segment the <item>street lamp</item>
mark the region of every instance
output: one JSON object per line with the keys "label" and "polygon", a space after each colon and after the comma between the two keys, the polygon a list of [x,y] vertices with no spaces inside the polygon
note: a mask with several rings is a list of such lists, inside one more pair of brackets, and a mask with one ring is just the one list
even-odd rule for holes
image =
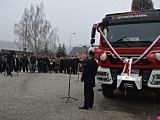
{"label": "street lamp", "polygon": [[70,53],[71,51],[71,39],[72,35],[76,34],[77,33],[72,33],[70,36]]}

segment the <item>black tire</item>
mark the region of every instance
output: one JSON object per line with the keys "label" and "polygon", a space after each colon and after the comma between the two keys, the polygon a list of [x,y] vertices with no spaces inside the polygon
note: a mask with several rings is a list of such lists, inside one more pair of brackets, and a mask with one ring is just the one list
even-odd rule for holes
{"label": "black tire", "polygon": [[112,97],[114,92],[114,88],[113,85],[110,85],[102,84],[102,92],[105,97]]}

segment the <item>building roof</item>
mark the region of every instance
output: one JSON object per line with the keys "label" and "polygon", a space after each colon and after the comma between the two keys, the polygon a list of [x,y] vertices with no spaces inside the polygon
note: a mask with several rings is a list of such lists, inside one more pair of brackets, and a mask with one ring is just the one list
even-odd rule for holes
{"label": "building roof", "polygon": [[84,46],[82,47],[74,47],[69,54],[69,56],[75,56],[78,52],[78,54],[82,53],[86,53],[89,48],[90,47]]}

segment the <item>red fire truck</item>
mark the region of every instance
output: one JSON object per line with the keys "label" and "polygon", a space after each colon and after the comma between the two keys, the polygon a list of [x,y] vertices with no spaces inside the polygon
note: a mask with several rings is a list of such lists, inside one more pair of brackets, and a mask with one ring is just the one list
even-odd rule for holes
{"label": "red fire truck", "polygon": [[[154,92],[158,101],[160,101],[160,9],[154,9],[156,10],[137,11],[118,13],[112,14],[108,14],[104,17],[100,23],[93,25],[91,36],[91,43],[92,47],[90,49],[96,53],[98,57],[99,67],[98,72],[97,79],[102,85],[102,92],[105,97],[110,97],[114,95],[114,90],[119,89],[120,91],[124,91],[125,96],[130,90],[135,91],[141,91],[145,89],[148,89]],[[100,34],[100,38],[98,48],[95,44],[95,40],[96,30]]]}

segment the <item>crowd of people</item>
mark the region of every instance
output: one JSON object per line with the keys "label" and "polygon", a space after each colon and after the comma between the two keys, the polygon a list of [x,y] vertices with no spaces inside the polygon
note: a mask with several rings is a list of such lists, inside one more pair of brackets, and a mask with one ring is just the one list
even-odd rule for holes
{"label": "crowd of people", "polygon": [[0,54],[0,72],[4,72],[7,71],[7,75],[10,75],[12,71],[19,72],[28,72],[35,73],[36,70],[39,73],[53,73],[51,72],[60,73],[64,73],[71,74],[69,73],[76,74],[77,74],[78,70],[78,66],[82,61],[78,60],[80,59],[75,56],[70,57],[70,56],[64,58],[64,57],[59,58],[51,56],[43,55],[42,57],[42,54],[38,54],[37,57],[35,54],[29,55],[31,56],[26,56],[26,54],[18,55],[16,55],[12,50],[9,55],[5,56],[7,55]]}
{"label": "crowd of people", "polygon": [[93,51],[89,51],[87,58],[82,61],[81,62],[77,56],[71,57],[61,58],[57,58],[50,56],[49,57],[46,55],[42,56],[40,53],[37,57],[34,53],[33,55],[27,56],[24,54],[20,55],[16,55],[13,51],[10,51],[10,54],[6,56],[0,54],[0,72],[2,72],[6,71],[7,73],[7,75],[11,75],[12,77],[12,71],[21,72],[28,72],[35,73],[36,69],[40,74],[41,72],[45,73],[49,72],[49,73],[53,72],[58,73],[77,74],[78,70],[78,66],[80,62],[82,65],[83,70],[82,72],[81,81],[84,82],[84,104],[81,108],[80,106],[79,109],[83,109],[88,110],[88,109],[93,107],[94,101],[94,92],[93,88],[95,87],[95,77],[97,73],[98,67],[98,63],[95,58],[94,59],[95,54]]}

